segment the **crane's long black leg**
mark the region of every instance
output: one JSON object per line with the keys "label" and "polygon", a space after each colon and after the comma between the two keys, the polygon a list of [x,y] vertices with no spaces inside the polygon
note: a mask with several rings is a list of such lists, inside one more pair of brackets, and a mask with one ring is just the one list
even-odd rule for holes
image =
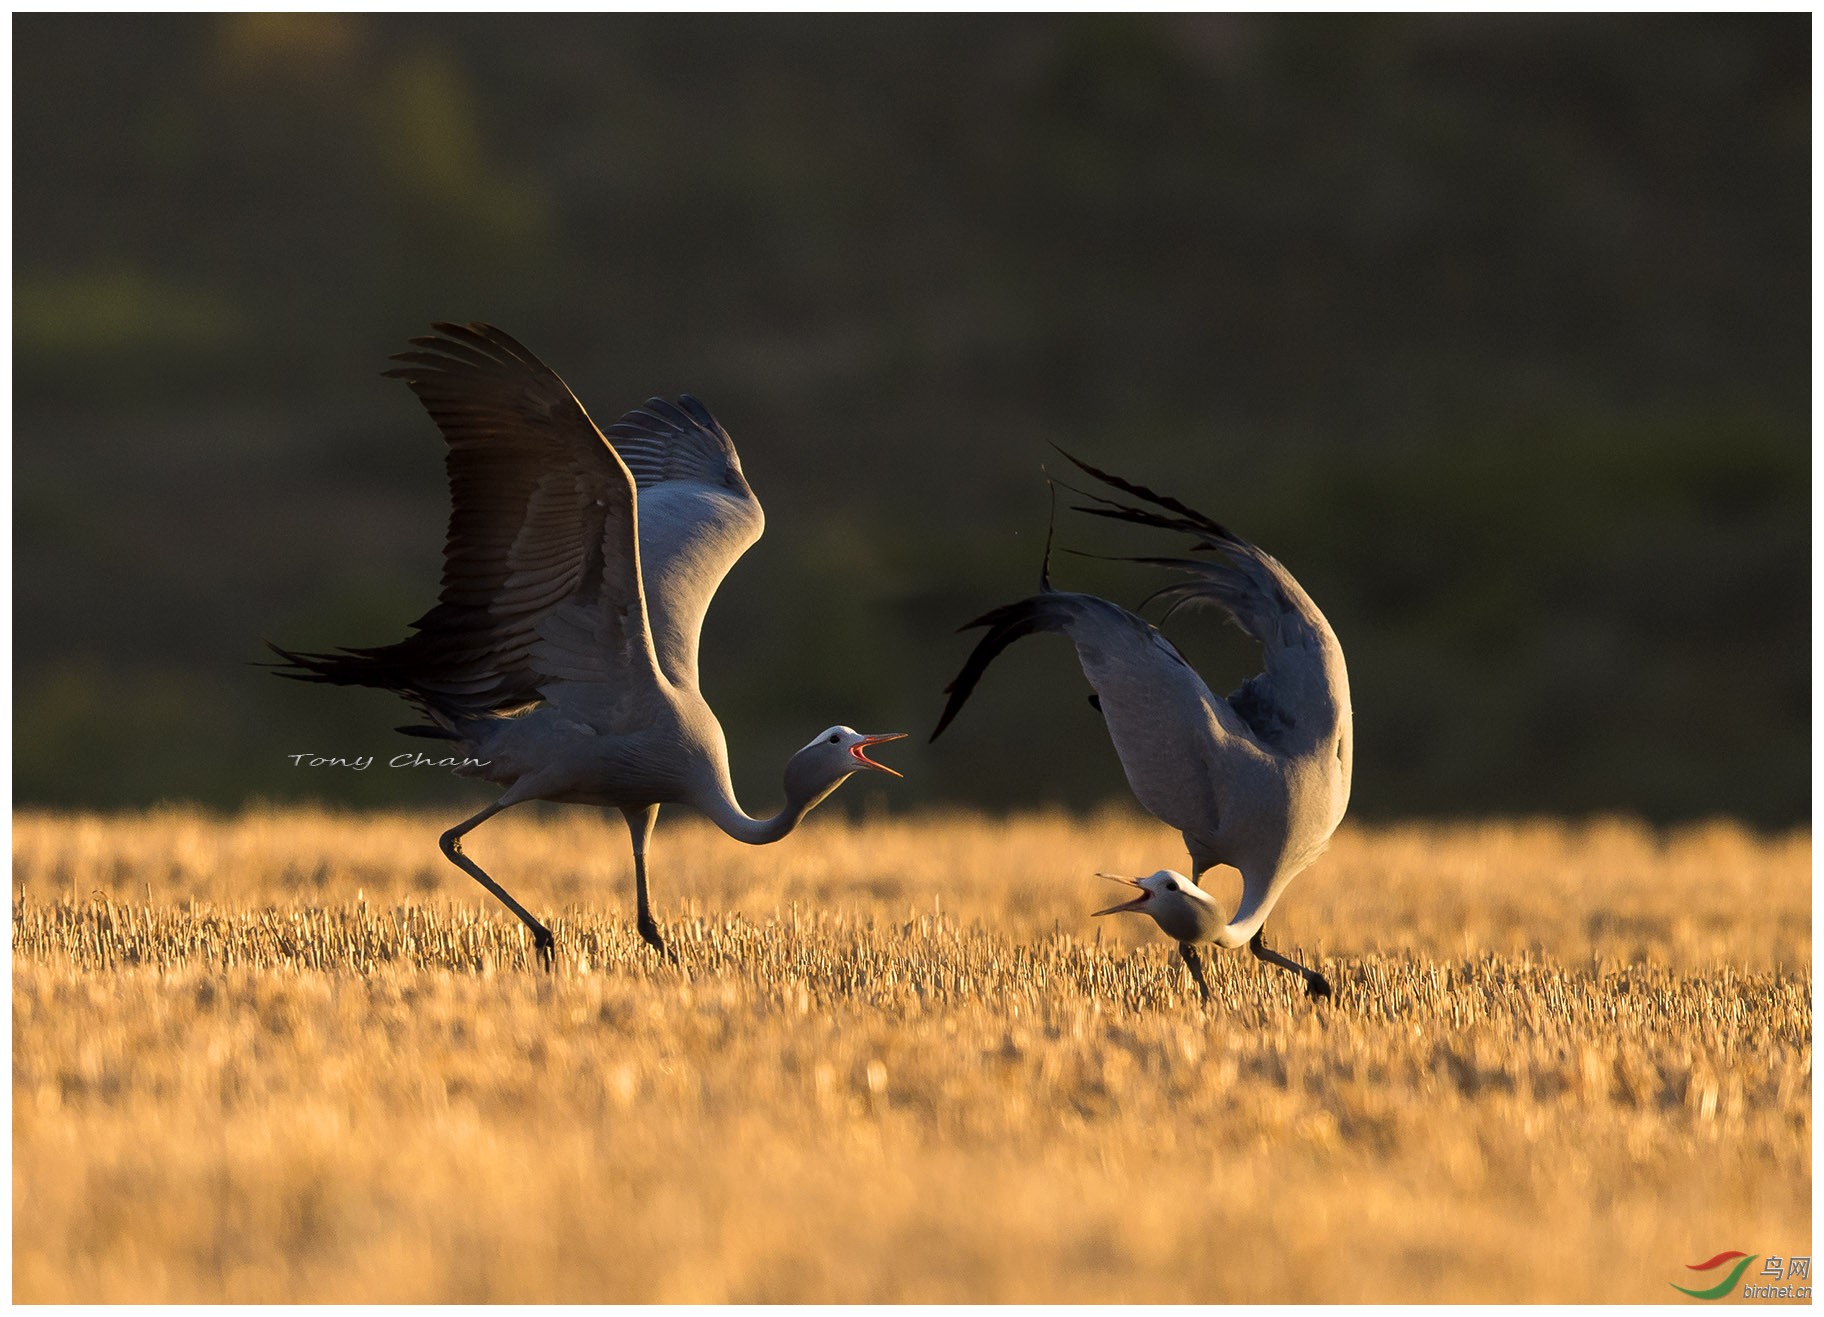
{"label": "crane's long black leg", "polygon": [[637,905],[637,927],[642,940],[675,964],[679,961],[676,952],[665,943],[649,909],[644,855],[636,851],[635,856]]}
{"label": "crane's long black leg", "polygon": [[1280,953],[1268,948],[1264,943],[1264,925],[1249,942],[1249,949],[1257,959],[1297,973],[1304,979],[1307,995],[1314,997],[1330,997],[1332,993],[1328,980],[1321,974]]}
{"label": "crane's long black leg", "polygon": [[679,961],[676,953],[665,944],[650,910],[645,862],[645,852],[656,821],[659,806],[652,805],[641,809],[623,809],[632,837],[636,883],[636,925],[642,940],[675,964]]}
{"label": "crane's long black leg", "polygon": [[1212,995],[1207,983],[1200,956],[1194,947],[1189,943],[1180,943],[1179,948],[1182,959],[1188,968],[1200,992],[1202,1000],[1206,1005],[1212,1001]]}
{"label": "crane's long black leg", "polygon": [[470,875],[510,909],[533,934],[536,951],[546,971],[555,971],[555,940],[549,929],[533,916],[471,859],[461,852],[461,839],[469,832],[506,807],[509,802],[497,801],[486,809],[444,833],[440,840],[441,849],[449,860]]}

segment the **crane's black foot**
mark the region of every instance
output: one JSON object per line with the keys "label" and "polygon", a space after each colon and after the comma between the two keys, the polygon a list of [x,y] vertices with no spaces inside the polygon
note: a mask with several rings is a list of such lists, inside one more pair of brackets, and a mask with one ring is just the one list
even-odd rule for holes
{"label": "crane's black foot", "polygon": [[548,929],[541,927],[534,932],[535,950],[542,968],[548,973],[555,973],[556,965],[555,937]]}
{"label": "crane's black foot", "polygon": [[679,963],[679,958],[674,950],[669,947],[662,937],[655,922],[649,919],[638,921],[637,926],[639,934],[644,942],[662,955],[669,962],[675,965]]}
{"label": "crane's black foot", "polygon": [[1321,973],[1310,971],[1305,981],[1307,995],[1312,998],[1330,999],[1333,995],[1330,983]]}

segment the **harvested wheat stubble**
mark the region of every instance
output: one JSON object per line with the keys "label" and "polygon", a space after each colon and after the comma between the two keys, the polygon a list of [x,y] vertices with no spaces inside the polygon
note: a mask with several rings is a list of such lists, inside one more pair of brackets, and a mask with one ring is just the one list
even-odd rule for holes
{"label": "harvested wheat stubble", "polygon": [[1810,1253],[1810,836],[1762,837],[1724,823],[1663,833],[1621,821],[1350,828],[1290,892],[1268,935],[1313,957],[1338,988],[1326,1005],[1244,955],[1216,956],[1208,1012],[1158,935],[1085,917],[1103,897],[1094,869],[1142,873],[1178,859],[1173,834],[1129,814],[813,822],[784,845],[755,850],[674,820],[654,861],[655,898],[683,965],[665,967],[635,937],[623,827],[578,809],[491,822],[470,850],[533,910],[556,916],[561,972],[536,974],[522,928],[436,853],[433,818],[262,810],[227,819],[181,810],[126,817],[20,815],[15,826],[14,1298],[27,1301],[744,1300],[1663,1300],[1686,1267],[1725,1248],[1789,1255]]}

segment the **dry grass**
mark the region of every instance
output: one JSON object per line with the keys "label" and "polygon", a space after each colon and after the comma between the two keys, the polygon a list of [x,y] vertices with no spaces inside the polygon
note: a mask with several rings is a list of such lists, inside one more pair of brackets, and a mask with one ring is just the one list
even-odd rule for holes
{"label": "dry grass", "polygon": [[1220,955],[1208,1012],[1151,926],[1085,918],[1106,895],[1092,869],[1150,870],[1178,856],[1172,833],[1130,817],[814,821],[782,846],[756,851],[674,818],[661,825],[653,877],[683,969],[662,967],[634,940],[624,830],[585,810],[491,822],[469,849],[531,907],[554,915],[565,962],[554,979],[530,971],[523,933],[434,850],[439,819],[284,812],[220,820],[181,811],[112,819],[26,815],[15,822],[14,1283],[18,1300],[1665,1300],[1685,1264],[1724,1250],[1810,1254],[1810,836],[1759,838],[1726,824],[1663,834],[1622,823],[1351,828],[1293,889],[1269,935],[1314,954],[1338,988],[1334,1003],[1307,1003],[1288,976]]}

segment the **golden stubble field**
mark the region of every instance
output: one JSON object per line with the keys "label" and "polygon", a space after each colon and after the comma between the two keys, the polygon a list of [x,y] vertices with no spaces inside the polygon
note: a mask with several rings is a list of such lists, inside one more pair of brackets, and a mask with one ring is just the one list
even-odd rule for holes
{"label": "golden stubble field", "polygon": [[1217,955],[1208,1011],[1151,923],[1087,919],[1110,895],[1095,868],[1141,873],[1180,860],[1175,835],[1134,815],[814,819],[781,845],[751,850],[677,816],[660,824],[654,897],[683,965],[663,966],[635,940],[625,831],[618,820],[576,808],[503,816],[471,837],[470,852],[557,929],[561,972],[534,972],[520,927],[435,850],[443,818],[296,812],[17,817],[14,834],[14,1297],[23,1301],[881,1301],[1670,1300],[1687,1264],[1724,1251],[1810,1255],[1810,834],[1762,837],[1723,823],[1662,833],[1626,823],[1349,827],[1281,905],[1268,940],[1315,957],[1338,991],[1326,1004],[1242,954]]}

